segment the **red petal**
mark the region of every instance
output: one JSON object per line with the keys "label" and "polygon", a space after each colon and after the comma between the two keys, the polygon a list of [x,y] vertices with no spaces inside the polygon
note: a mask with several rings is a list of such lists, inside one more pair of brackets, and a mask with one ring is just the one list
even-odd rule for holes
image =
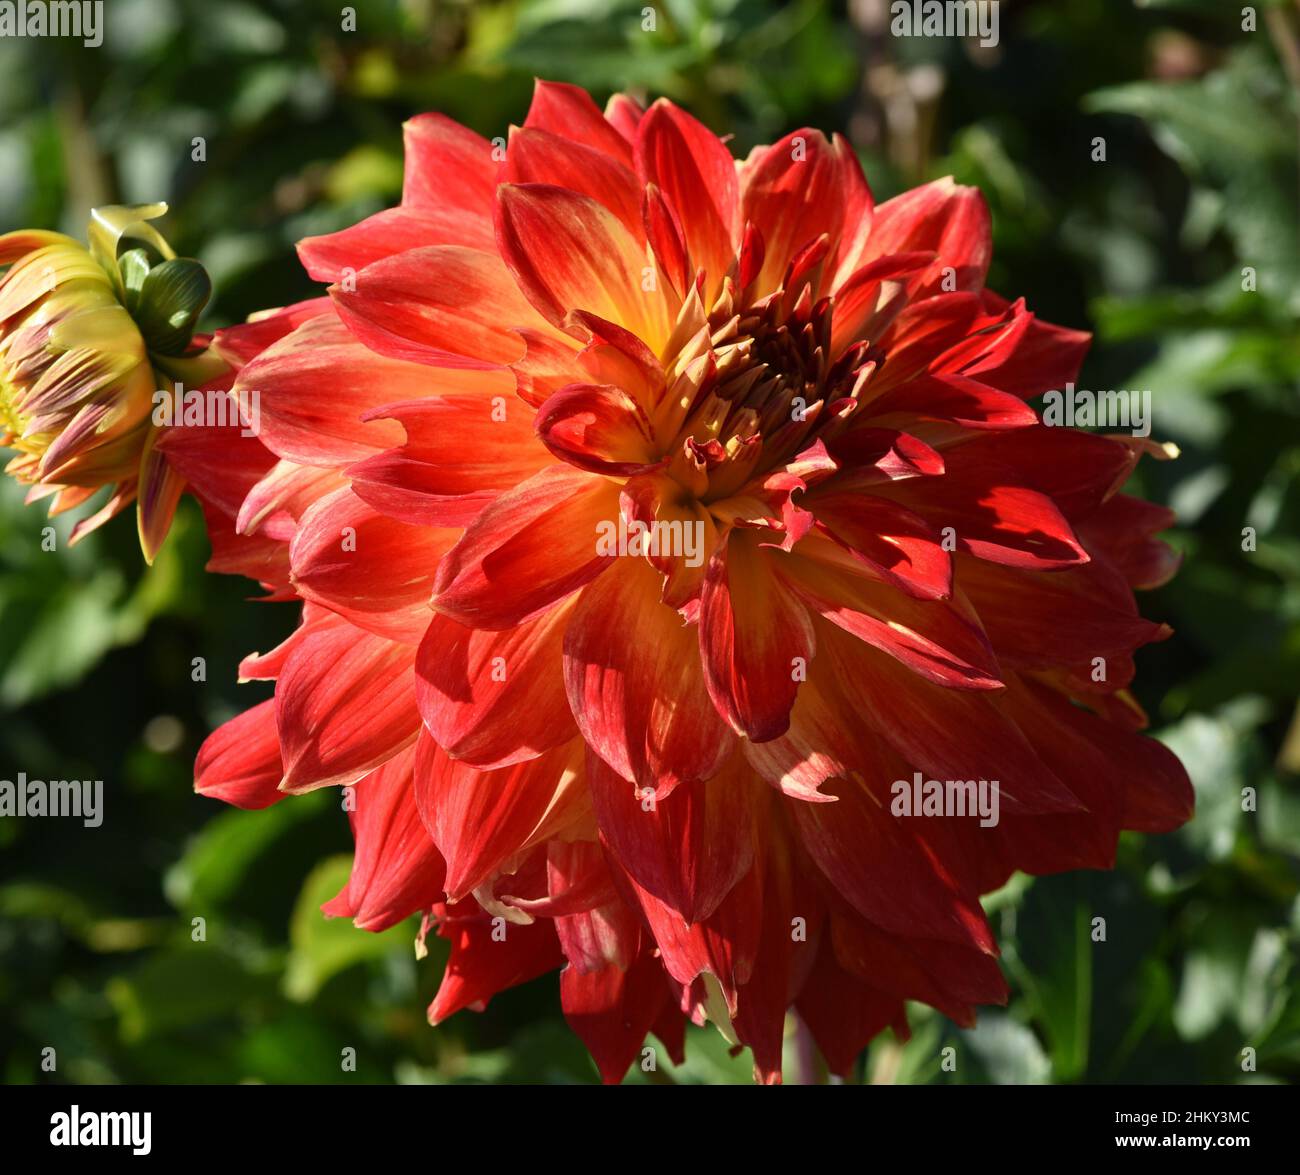
{"label": "red petal", "polygon": [[[1122,762],[1129,777],[1124,792],[1124,807],[1121,819],[1123,828],[1150,834],[1168,832],[1180,827],[1193,816],[1195,803],[1193,789],[1184,766],[1170,750],[1154,740],[1125,731],[1116,732],[1113,727],[1109,735],[1118,752],[1111,757],[1112,764]],[[1075,717],[1075,721],[1086,727],[1093,726],[1089,719]]]}
{"label": "red petal", "polygon": [[908,1035],[906,1013],[903,1001],[853,977],[836,963],[829,941],[824,941],[819,952],[817,963],[797,1002],[799,1015],[807,1025],[832,1072],[847,1079],[851,1077],[859,1054],[885,1027],[892,1027],[897,1037],[905,1040]]}
{"label": "red petal", "polygon": [[400,421],[406,432],[406,443],[348,468],[357,496],[388,515],[419,526],[467,526],[492,499],[535,474],[550,459],[535,438],[531,415],[501,383],[510,383],[508,373],[471,371],[449,372],[460,383],[480,382],[481,388],[387,406],[374,413]]}
{"label": "red petal", "polygon": [[439,745],[456,758],[485,770],[532,758],[569,739],[576,733],[564,688],[562,669],[562,639],[572,608],[562,604],[515,628],[499,631],[469,629],[444,616],[435,615],[421,646],[416,666],[418,702],[427,727]]}
{"label": "red petal", "polygon": [[410,526],[378,513],[345,486],[320,501],[303,516],[290,550],[294,584],[304,598],[318,602],[369,632],[408,644],[418,644],[432,616],[428,603],[438,561],[455,540],[455,531]]}
{"label": "red petal", "polygon": [[359,630],[340,618],[330,617],[307,633],[289,657],[276,684],[276,714],[285,767],[284,791],[299,792],[329,785],[353,783],[415,741],[420,719],[414,703],[414,649]]}
{"label": "red petal", "polygon": [[986,461],[1015,470],[1021,484],[1050,496],[1064,515],[1073,522],[1092,513],[1122,485],[1134,467],[1138,456],[1132,449],[1109,438],[1072,429],[1041,426],[980,435],[963,445],[963,455],[973,462]]}
{"label": "red petal", "polygon": [[803,606],[775,572],[772,555],[761,547],[759,536],[733,529],[713,556],[704,584],[699,617],[699,642],[709,694],[715,706],[736,731],[759,743],[780,735],[788,728],[790,711],[801,681],[805,680],[815,647],[811,623]]}
{"label": "red petal", "polygon": [[769,821],[762,901],[762,936],[751,979],[739,989],[733,1025],[739,1039],[753,1050],[756,1081],[772,1084],[781,1080],[784,1033],[787,1009],[803,987],[814,963],[825,908],[813,887],[814,868],[787,841],[783,820]]}
{"label": "red petal", "polygon": [[214,331],[212,345],[213,349],[237,369],[258,356],[265,349],[292,331],[303,322],[318,315],[332,313],[332,304],[327,297],[320,297],[292,304],[286,307],[252,316],[249,321]]}
{"label": "red petal", "polygon": [[354,807],[349,816],[356,845],[353,868],[344,890],[321,909],[329,916],[352,918],[359,928],[379,932],[432,905],[442,897],[445,866],[422,823],[417,810],[413,771],[415,748],[408,748],[357,784],[353,798]]}
{"label": "red petal", "polygon": [[[803,499],[803,506],[813,512],[827,534],[864,566],[885,581],[919,599],[941,599],[951,595],[952,571],[951,555],[940,546],[939,537],[930,524],[900,504],[878,496],[841,490],[837,479]],[[817,544],[809,543],[809,554]]]}
{"label": "red petal", "polygon": [[613,556],[598,554],[599,527],[618,517],[617,488],[608,481],[566,466],[551,466],[487,505],[441,562],[436,580],[434,607],[464,625],[500,629],[515,626],[592,580],[609,564]]}
{"label": "red petal", "polygon": [[560,983],[561,1001],[566,1021],[592,1053],[605,1084],[617,1084],[641,1051],[646,1035],[669,1001],[670,992],[662,966],[654,956],[646,954],[637,958],[627,971],[612,966],[586,974],[571,966],[562,971]]}
{"label": "red petal", "polygon": [[[518,907],[528,913],[559,919],[617,902],[618,892],[606,861],[605,850],[598,840],[565,840],[551,839],[546,845],[546,876],[547,896],[539,901],[517,901]],[[612,957],[604,957],[605,963],[614,961]],[[623,960],[624,965],[631,958],[629,953]]]}
{"label": "red petal", "polygon": [[520,398],[533,407],[539,407],[547,397],[570,383],[582,381],[585,373],[578,363],[578,343],[573,337],[557,333],[548,325],[545,332],[522,328],[517,332],[528,348],[526,356],[510,365]]}
{"label": "red petal", "polygon": [[617,93],[612,95],[606,105],[605,117],[629,143],[634,143],[640,119],[644,116],[644,110],[635,99],[624,93]]}
{"label": "red petal", "polygon": [[644,183],[655,183],[674,212],[683,230],[693,272],[703,267],[708,279],[702,295],[708,305],[735,258],[737,245],[738,184],[734,162],[728,148],[708,128],[671,103],[661,99],[651,106],[639,125],[636,146],[636,167]]}
{"label": "red petal", "polygon": [[936,356],[967,341],[986,318],[980,296],[970,292],[944,293],[909,303],[889,325],[883,337],[876,341],[888,356],[887,361],[873,377],[870,385],[877,393],[937,368]]}
{"label": "red petal", "polygon": [[327,236],[308,238],[299,243],[299,255],[312,278],[322,281],[337,281],[344,266],[356,273],[376,260],[422,246],[452,244],[491,249],[493,244],[492,201],[498,172],[490,144],[472,131],[437,113],[417,116],[403,125],[406,155],[402,207],[382,212],[351,228]]}
{"label": "red petal", "polygon": [[685,1035],[686,1019],[677,1007],[671,1001],[661,1012],[652,1027],[653,1034],[659,1038],[667,1050],[674,1065],[681,1065],[685,1063]]}
{"label": "red petal", "polygon": [[262,584],[271,594],[269,599],[291,599],[295,596],[289,584],[288,544],[261,535],[249,536],[238,534],[229,518],[200,499],[212,554],[204,569],[213,573],[245,576]]}
{"label": "red petal", "polygon": [[1038,423],[1037,413],[1019,398],[992,388],[961,375],[929,375],[919,377],[898,385],[868,403],[863,409],[872,419],[893,415],[950,421],[974,429],[1001,429],[1030,427]]}
{"label": "red petal", "polygon": [[911,936],[892,936],[857,918],[838,914],[832,919],[830,937],[837,962],[858,979],[899,998],[922,1001],[943,1012],[959,1026],[970,1027],[975,1023],[974,1004],[1004,1005],[1008,998],[1008,987],[995,958],[977,950]]}
{"label": "red petal", "polygon": [[344,485],[342,476],[333,468],[299,464],[283,460],[276,463],[260,481],[249,490],[236,519],[236,528],[243,534],[260,534],[286,542],[292,540],[297,528],[297,520],[318,501]]}
{"label": "red petal", "polygon": [[1175,524],[1176,516],[1171,509],[1124,494],[1117,494],[1081,523],[1080,534],[1091,551],[1101,553],[1124,577],[1132,588],[1142,590],[1163,586],[1175,574],[1181,562],[1181,555],[1152,535]]}
{"label": "red petal", "polygon": [[[1169,629],[1141,617],[1125,581],[1112,571],[1094,562],[1084,567],[1055,572],[1026,571],[963,557],[959,561],[958,581],[978,613],[992,643],[1006,663],[1032,669],[1043,669],[1061,665],[1084,665],[1091,668],[1095,657],[1110,663],[1132,652],[1135,648],[1169,635]],[[1115,674],[1108,666],[1107,678],[1113,681]]]}
{"label": "red petal", "polygon": [[[979,345],[984,357],[965,368],[965,374],[985,384],[1025,399],[1031,399],[1049,390],[1065,388],[1066,384],[1076,380],[1091,340],[1089,333],[1051,324],[1024,311],[1021,307],[1008,330],[996,335],[980,338]],[[985,290],[981,296],[996,310],[1008,304]]]}
{"label": "red petal", "polygon": [[557,934],[570,965],[579,972],[598,971],[610,966],[625,970],[636,957],[641,939],[641,923],[636,911],[620,899],[606,864],[604,850],[598,841],[563,842],[554,839],[546,844],[548,896],[544,903],[521,903],[521,907],[530,913],[554,917]]}
{"label": "red petal", "polygon": [[561,828],[584,809],[586,801],[573,747],[560,747],[534,759],[495,771],[481,771],[450,758],[425,731],[421,733],[416,749],[415,778],[416,800],[423,823],[447,862],[446,889],[450,901],[458,901],[497,873],[510,859],[551,830]]}
{"label": "red petal", "polygon": [[254,652],[244,657],[239,664],[239,679],[241,683],[254,680],[277,680],[289,656],[305,637],[306,633],[323,621],[328,621],[330,613],[314,604],[304,603],[302,610],[299,627],[279,644],[265,654]]}
{"label": "red petal", "polygon": [[[938,255],[925,279],[913,289],[913,297],[942,292],[978,291],[983,285],[992,253],[991,227],[987,205],[978,189],[955,184],[950,177],[909,190],[877,207],[863,259],[910,251],[932,251]],[[944,268],[954,270],[945,284]]]}
{"label": "red petal", "polygon": [[[907,764],[938,780],[982,779],[999,783],[1000,810],[1003,814],[1078,811],[1079,801],[1041,762],[1017,727],[1000,712],[988,694],[980,691],[952,690],[930,683],[893,660],[825,626],[817,633],[828,669],[857,712],[894,748]],[[886,784],[900,777],[892,774]]]}
{"label": "red petal", "polygon": [[832,799],[816,790],[828,779],[846,777],[858,769],[858,745],[867,737],[865,724],[828,673],[821,672],[820,667],[801,688],[792,711],[789,731],[780,738],[759,744],[746,741],[743,745],[747,758],[764,778],[787,795],[809,802],[823,802]]}
{"label": "red petal", "polygon": [[729,756],[734,740],[708,699],[694,632],[659,597],[659,577],[643,559],[622,558],[581,595],[565,636],[564,649],[566,686],[574,717],[587,742],[622,778],[665,794],[680,782],[712,778]]}
{"label": "red petal", "polygon": [[218,799],[243,809],[263,809],[284,797],[278,786],[283,775],[278,734],[275,719],[275,700],[268,699],[237,716],[216,729],[205,740],[198,753],[195,765],[195,789],[199,794]]}
{"label": "red petal", "polygon": [[1001,680],[997,660],[973,610],[962,601],[919,600],[901,593],[891,585],[796,558],[788,567],[789,582],[799,597],[832,623],[893,657],[923,678],[952,689],[992,690],[1000,688]]}
{"label": "red petal", "polygon": [[602,114],[588,93],[576,85],[538,80],[535,84],[534,95],[524,124],[526,128],[539,128],[597,150],[631,168],[632,150],[627,140]]}
{"label": "red petal", "polygon": [[[869,206],[869,193],[852,149],[838,135],[832,144],[818,131],[805,128],[789,134],[775,144],[756,153],[743,171],[742,216],[760,232],[766,249],[758,283],[759,291],[767,292],[780,286],[791,258],[823,234],[828,235],[832,250],[838,247],[848,211],[853,210],[861,220],[863,209]],[[850,238],[859,225],[847,226]]]}
{"label": "red petal", "polygon": [[334,233],[301,239],[296,246],[299,258],[312,280],[332,283],[358,280],[361,272],[377,262],[430,246],[460,246],[485,251],[494,249],[494,236],[491,221],[451,205],[402,207],[381,211],[350,227]]}
{"label": "red petal", "polygon": [[928,268],[935,258],[932,252],[887,254],[868,263],[847,277],[834,292],[831,351],[836,354],[855,341],[876,339],[907,302],[906,279]]}
{"label": "red petal", "polygon": [[901,501],[927,521],[946,538],[952,539],[956,548],[990,562],[1034,570],[1065,568],[1088,562],[1088,556],[1070,525],[1050,497],[1017,484],[1014,471],[964,456],[960,445],[946,453],[947,470],[942,478],[919,479],[880,488],[877,493]]}
{"label": "red petal", "polygon": [[183,426],[164,429],[157,444],[173,466],[183,475],[193,491],[203,500],[233,521],[239,513],[246,495],[276,463],[276,458],[256,436],[243,436],[237,424],[218,426]]}
{"label": "red petal", "polygon": [[[1117,726],[1042,687],[1028,684],[1007,701],[1022,708],[1025,718],[1015,715],[1018,725],[1051,747],[1042,754],[1056,767],[1064,780],[1085,799],[1099,820],[1109,817],[1113,831],[1120,827],[1148,833],[1165,833],[1183,825],[1193,814],[1194,794],[1184,766],[1172,752],[1155,740]],[[1104,786],[1110,793],[1109,799],[1096,794]],[[1043,872],[1072,867],[1067,864],[1059,864]],[[1091,779],[1091,796],[1083,776]]]}
{"label": "red petal", "polygon": [[[442,367],[484,368],[507,364],[522,357],[525,347],[515,327],[545,328],[545,324],[519,292],[492,244],[492,253],[457,246],[411,247],[397,255],[375,263],[358,275],[355,290],[335,285],[330,291],[343,321],[362,343],[384,356]],[[379,397],[381,403],[404,397],[388,394]]]}
{"label": "red petal", "polygon": [[241,371],[235,388],[258,398],[260,434],[268,447],[280,457],[306,464],[335,465],[361,458],[399,442],[402,434],[395,424],[382,421],[363,421],[363,415],[374,407],[408,395],[425,395],[429,375],[423,367],[386,358],[360,344],[334,313],[314,317],[262,353]]}
{"label": "red petal", "polygon": [[694,275],[682,226],[676,214],[655,185],[646,185],[642,207],[644,231],[657,263],[678,299],[683,298],[692,285]]}
{"label": "red petal", "polygon": [[628,167],[601,151],[541,129],[512,129],[503,180],[513,184],[549,184],[581,194],[598,202],[612,212],[634,238],[642,238],[641,188],[636,176]]}
{"label": "red petal", "polygon": [[673,979],[688,987],[704,972],[715,976],[733,1015],[737,1005],[737,987],[751,980],[761,934],[761,908],[762,876],[760,862],[756,864],[731,891],[712,915],[700,923],[686,924],[678,912],[639,886],[635,879],[616,871],[615,877],[621,879],[631,901],[640,905],[660,951],[664,967]]}
{"label": "red petal", "polygon": [[875,925],[895,933],[932,938],[995,954],[996,944],[975,894],[965,891],[925,843],[907,828],[905,820],[890,814],[890,782],[899,778],[910,783],[903,762],[888,752],[878,752],[868,774],[869,786],[840,779],[826,785],[825,793],[838,795],[837,803],[817,804],[786,800],[805,849],[839,894]]}
{"label": "red petal", "polygon": [[427,113],[413,117],[403,125],[405,160],[402,203],[406,206],[437,209],[451,207],[490,223],[498,166],[493,157],[493,146],[484,138],[442,114]]}
{"label": "red petal", "polygon": [[586,311],[628,329],[657,353],[669,337],[671,326],[662,294],[642,288],[648,261],[646,251],[610,211],[589,197],[561,188],[537,184],[503,185],[498,189],[497,239],[500,252],[529,301],[553,326],[564,327],[571,311]]}
{"label": "red petal", "polygon": [[595,755],[588,755],[587,776],[596,818],[606,844],[625,870],[646,890],[690,922],[700,922],[711,915],[752,865],[755,836],[754,803],[762,796],[761,786],[739,754],[717,777],[682,784],[660,800],[620,777]]}
{"label": "red petal", "polygon": [[661,457],[650,419],[636,399],[620,388],[609,385],[571,384],[549,397],[539,410],[536,421],[536,431],[543,444],[555,455],[579,468],[593,472],[616,475],[632,475],[653,467]]}
{"label": "red petal", "polygon": [[662,471],[632,478],[625,485],[621,500],[623,511],[629,521],[670,528],[665,533],[697,534],[701,536],[698,551],[687,553],[684,542],[682,551],[661,548],[647,553],[647,559],[664,577],[662,602],[670,608],[682,609],[699,598],[718,539],[718,529],[708,508],[696,499],[682,494],[680,484]]}
{"label": "red petal", "polygon": [[843,469],[827,488],[827,494],[862,488],[891,481],[943,474],[945,467],[943,457],[933,448],[910,434],[891,429],[856,427],[831,439],[827,446],[832,457]]}
{"label": "red petal", "polygon": [[[492,997],[501,991],[533,979],[562,965],[564,961],[552,926],[545,919],[527,925],[511,924],[481,913],[472,916],[467,910],[465,915],[447,919],[438,933],[451,941],[451,953],[440,987],[428,1011],[429,1023],[436,1025],[458,1011],[468,1007],[481,1011]],[[469,906],[478,911],[477,903],[465,902]]]}

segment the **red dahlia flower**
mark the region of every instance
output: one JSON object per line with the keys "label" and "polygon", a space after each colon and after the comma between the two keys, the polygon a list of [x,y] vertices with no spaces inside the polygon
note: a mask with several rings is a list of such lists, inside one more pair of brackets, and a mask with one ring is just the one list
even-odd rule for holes
{"label": "red dahlia flower", "polygon": [[[275,680],[275,696],[214,733],[198,758],[198,790],[253,808],[322,785],[356,785],[354,875],[327,910],[379,930],[420,909],[452,946],[433,1021],[558,966],[563,1009],[609,1081],[621,1078],[651,1030],[677,1055],[686,1017],[711,1020],[752,1052],[759,1079],[779,1079],[784,1017],[796,1008],[837,1073],[886,1025],[906,1033],[905,999],[927,1002],[962,1025],[1007,993],[980,898],[1013,873],[1110,867],[1120,830],[1167,831],[1189,818],[1192,793],[1178,760],[1139,732],[1145,718],[1129,692],[1135,648],[1169,633],[1138,615],[1131,589],[1162,583],[1176,563],[1155,538],[1170,514],[1119,493],[1144,444],[1043,425],[1029,400],[1074,378],[1088,340],[988,291],[989,217],[978,191],[940,180],[877,206],[848,144],[803,129],[737,163],[719,138],[673,104],[613,99],[604,115],[580,89],[543,83],[500,162],[487,141],[436,114],[409,122],[403,204],[336,235],[303,241],[300,256],[331,297],[270,320],[289,331],[242,367],[236,386],[261,392],[264,453],[225,496],[240,531],[288,548],[288,583],[305,602],[301,627],[280,649],[245,662],[244,676]],[[898,807],[919,780],[989,782],[1001,800],[995,819]]]}

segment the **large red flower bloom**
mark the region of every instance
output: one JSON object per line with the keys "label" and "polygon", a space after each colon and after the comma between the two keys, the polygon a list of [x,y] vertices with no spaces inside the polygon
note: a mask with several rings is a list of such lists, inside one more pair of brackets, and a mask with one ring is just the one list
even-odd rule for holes
{"label": "large red flower bloom", "polygon": [[[1109,867],[1120,830],[1167,831],[1190,816],[1191,788],[1174,756],[1138,733],[1145,719],[1129,692],[1134,649],[1169,632],[1139,617],[1131,589],[1163,582],[1176,563],[1155,538],[1169,513],[1118,493],[1145,444],[1043,425],[1029,400],[1074,378],[1088,340],[983,289],[990,253],[989,217],[979,192],[940,180],[877,206],[848,144],[803,129],[737,163],[721,140],[673,104],[614,99],[604,114],[577,88],[544,83],[500,160],[486,140],[435,114],[409,122],[403,204],[299,250],[330,296],[217,339],[242,367],[236,386],[261,393],[264,444],[240,470],[216,470],[200,439],[168,438],[172,460],[253,546],[229,562],[304,600],[302,625],[282,648],[244,663],[245,677],[276,680],[275,697],[215,732],[199,755],[198,790],[250,807],[325,785],[356,785],[354,875],[328,910],[376,930],[422,909],[451,945],[451,961],[430,1015],[435,1021],[558,966],[564,1011],[610,1081],[622,1076],[652,1030],[676,1054],[686,1017],[708,1018],[752,1050],[759,1078],[779,1078],[784,1016],[795,1007],[838,1073],[883,1026],[905,1033],[904,999],[920,1000],[969,1025],[976,1005],[1006,999],[995,941],[978,899],[1013,873]],[[988,782],[1001,803],[994,820],[898,804],[919,780]]]}

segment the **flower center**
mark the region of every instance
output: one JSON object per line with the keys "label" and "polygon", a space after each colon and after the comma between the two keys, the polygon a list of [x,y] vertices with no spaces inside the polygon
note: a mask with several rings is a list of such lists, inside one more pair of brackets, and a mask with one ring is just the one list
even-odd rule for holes
{"label": "flower center", "polygon": [[821,437],[829,438],[855,409],[863,387],[884,356],[866,342],[854,342],[835,355],[832,337],[833,298],[817,296],[827,246],[826,237],[812,243],[789,264],[784,285],[757,298],[752,287],[738,293],[733,276],[727,277],[707,318],[707,345],[692,352],[689,346],[671,362],[679,373],[698,367],[699,384],[671,434],[669,473],[701,502],[712,502],[732,495],[754,477],[782,465]]}

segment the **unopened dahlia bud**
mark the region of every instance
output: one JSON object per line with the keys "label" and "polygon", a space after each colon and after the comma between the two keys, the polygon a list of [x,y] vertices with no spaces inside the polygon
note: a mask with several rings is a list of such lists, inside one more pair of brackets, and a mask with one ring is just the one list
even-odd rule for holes
{"label": "unopened dahlia bud", "polygon": [[73,542],[136,501],[141,547],[150,562],[170,525],[184,482],[155,447],[154,399],[156,390],[178,380],[195,387],[222,375],[226,365],[193,338],[194,326],[211,292],[207,275],[196,261],[178,258],[148,221],[165,213],[165,204],[139,206],[106,206],[93,211],[86,245],[60,233],[26,229],[0,236],[0,266],[8,267],[0,281],[0,444],[19,450],[5,470],[30,488],[28,502],[51,497],[51,516],[79,506],[107,486],[111,496],[101,509],[74,527]]}

